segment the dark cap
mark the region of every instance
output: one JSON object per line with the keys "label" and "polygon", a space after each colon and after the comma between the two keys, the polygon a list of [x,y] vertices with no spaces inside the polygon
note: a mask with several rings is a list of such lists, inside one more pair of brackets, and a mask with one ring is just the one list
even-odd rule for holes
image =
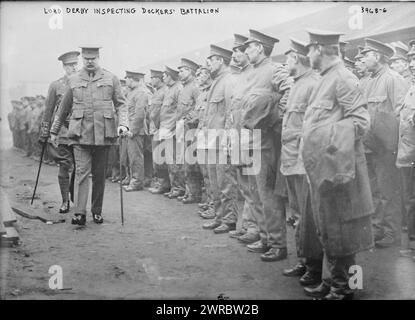
{"label": "dark cap", "polygon": [[342,60],[344,60],[344,63],[346,67],[353,69],[355,66],[355,61],[350,59],[346,57]]}
{"label": "dark cap", "polygon": [[184,67],[186,67],[190,69],[195,72],[200,66],[200,65],[194,62],[189,59],[185,58],[183,58],[181,59],[181,63],[178,67],[178,69],[180,69]]}
{"label": "dark cap", "polygon": [[178,71],[171,68],[167,66],[165,66],[165,70],[164,73],[167,73],[172,79],[176,80],[178,77],[179,72]]}
{"label": "dark cap", "polygon": [[199,75],[203,69],[204,70],[207,71],[209,74],[210,72],[210,70],[208,66],[206,65],[201,65],[196,72],[196,75]]}
{"label": "dark cap", "polygon": [[124,79],[120,79],[120,84],[122,85],[126,85],[126,80]]}
{"label": "dark cap", "polygon": [[270,48],[268,49],[273,49],[274,45],[279,42],[279,39],[264,34],[258,31],[250,29],[249,32],[249,36],[248,40],[246,40],[244,44],[247,45],[253,42],[257,42],[261,43],[264,47]]}
{"label": "dark cap", "polygon": [[394,52],[393,48],[388,45],[376,40],[367,38],[365,40],[365,46],[361,52],[361,54],[364,54],[370,51],[378,52],[378,53],[382,54],[387,57],[390,58],[393,56]]}
{"label": "dark cap", "polygon": [[77,63],[78,61],[78,57],[80,54],[80,52],[76,51],[69,51],[71,52],[67,52],[59,56],[58,59],[60,62],[61,60],[63,64],[68,64]]}
{"label": "dark cap", "polygon": [[363,54],[362,56],[361,51],[365,48],[362,46],[357,46],[358,50],[358,52],[357,54],[354,58],[355,60],[359,60],[363,58]]}
{"label": "dark cap", "polygon": [[414,55],[415,55],[415,38],[413,41],[412,39],[409,43],[409,46],[410,48],[408,53],[407,54],[408,57]]}
{"label": "dark cap", "polygon": [[213,56],[219,56],[223,58],[228,64],[231,60],[231,59],[233,52],[231,51],[215,45],[210,45],[210,55],[206,58],[209,59]]}
{"label": "dark cap", "polygon": [[151,69],[150,72],[150,77],[153,78],[158,78],[162,79],[163,77],[163,72],[158,70]]}
{"label": "dark cap", "polygon": [[126,74],[125,78],[128,78],[138,81],[144,78],[145,74],[139,72],[131,71],[126,71]]}
{"label": "dark cap", "polygon": [[339,39],[341,35],[343,35],[344,34],[339,32],[333,31],[322,30],[312,29],[308,29],[306,30],[309,34],[310,40],[308,44],[307,43],[307,47],[313,45],[339,45]]}
{"label": "dark cap", "polygon": [[234,51],[239,48],[242,51],[244,51],[245,43],[248,39],[249,38],[240,34],[234,34],[234,42],[232,50]]}
{"label": "dark cap", "polygon": [[392,61],[402,59],[400,60],[407,60],[407,57],[408,51],[401,47],[397,46],[395,46],[395,54],[389,59]]}
{"label": "dark cap", "polygon": [[296,52],[294,53],[300,54],[304,56],[307,56],[308,52],[308,48],[307,48],[306,44],[296,39],[290,37],[291,45],[290,49],[285,52],[284,54],[286,55],[291,52]]}
{"label": "dark cap", "polygon": [[103,47],[80,47],[81,49],[82,57],[87,58],[95,58],[99,56],[99,49]]}

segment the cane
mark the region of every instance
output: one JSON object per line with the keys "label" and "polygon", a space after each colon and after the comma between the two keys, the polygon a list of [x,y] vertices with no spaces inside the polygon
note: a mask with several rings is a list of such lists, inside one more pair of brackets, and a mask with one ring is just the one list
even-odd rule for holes
{"label": "cane", "polygon": [[122,155],[122,142],[123,136],[120,135],[119,140],[119,153],[120,155],[119,160],[120,164],[119,166],[120,174],[120,179],[119,183],[120,187],[120,200],[121,206],[121,217],[122,227],[124,224],[124,219],[123,204],[123,200],[122,175],[122,163],[121,159]]}
{"label": "cane", "polygon": [[38,184],[40,172],[41,170],[42,162],[46,147],[47,143],[47,141],[46,140],[43,144],[40,158],[36,181],[33,193],[31,200],[31,204],[32,206],[35,195]]}

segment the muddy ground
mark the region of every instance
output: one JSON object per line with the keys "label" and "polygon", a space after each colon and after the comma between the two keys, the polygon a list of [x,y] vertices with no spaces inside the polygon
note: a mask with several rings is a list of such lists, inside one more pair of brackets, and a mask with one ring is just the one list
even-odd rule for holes
{"label": "muddy ground", "polygon": [[[288,278],[281,275],[282,270],[296,263],[293,229],[289,228],[289,259],[279,262],[262,262],[258,254],[248,252],[243,245],[226,234],[218,235],[201,228],[203,221],[197,214],[197,205],[184,205],[176,201],[144,191],[124,194],[125,227],[120,226],[119,186],[110,182],[106,185],[103,216],[106,221],[101,225],[96,225],[89,214],[86,228],[80,229],[70,224],[71,213],[66,215],[57,213],[60,203],[60,194],[57,182],[57,166],[45,165],[42,169],[37,196],[31,210],[44,217],[50,219],[66,219],[65,223],[48,225],[36,220],[30,220],[17,216],[17,225],[21,240],[18,246],[0,249],[0,291],[2,299],[207,299],[215,299],[222,293],[231,299],[307,299],[296,278]],[[363,289],[356,294],[356,299],[415,299],[415,263],[409,258],[399,257],[399,248],[375,249],[358,255],[357,262],[363,269]],[[1,185],[11,201],[29,207],[38,163],[14,149],[1,152]],[[49,268],[53,265],[62,266],[64,290],[57,291],[49,288]]]}

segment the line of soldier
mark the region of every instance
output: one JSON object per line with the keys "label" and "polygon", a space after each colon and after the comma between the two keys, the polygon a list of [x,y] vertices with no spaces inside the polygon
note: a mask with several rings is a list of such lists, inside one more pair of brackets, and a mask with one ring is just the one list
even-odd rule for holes
{"label": "line of soldier", "polygon": [[[307,296],[326,299],[346,299],[354,297],[349,285],[349,268],[355,264],[355,255],[376,245],[381,248],[400,244],[403,212],[405,212],[409,239],[407,253],[411,254],[414,239],[414,183],[413,166],[415,157],[413,84],[415,43],[410,42],[411,50],[402,56],[388,45],[372,39],[366,39],[353,67],[343,54],[346,43],[340,41],[341,33],[308,29],[309,44],[292,38],[285,65],[272,62],[270,56],[278,39],[251,29],[248,37],[236,33],[232,51],[212,44],[204,66],[183,57],[177,70],[167,66],[162,70],[151,70],[151,91],[145,83],[143,73],[127,71],[124,90],[116,76],[98,66],[99,48],[82,48],[84,68],[69,78],[65,88],[48,90],[60,98],[54,98],[51,110],[57,115],[43,118],[43,139],[50,137],[55,147],[66,121],[68,125],[67,139],[75,152],[76,165],[74,224],[85,225],[88,175],[93,174],[92,208],[93,220],[102,224],[102,204],[106,167],[102,163],[114,149],[114,163],[120,160],[124,169],[114,175],[113,180],[122,182],[126,191],[141,191],[146,184],[145,174],[151,170],[144,153],[169,141],[176,147],[176,125],[183,120],[185,131],[196,128],[205,133],[208,129],[261,130],[260,140],[255,142],[255,134],[239,144],[261,152],[259,171],[254,175],[245,174],[250,163],[164,164],[154,161],[150,192],[188,203],[199,203],[201,218],[208,220],[202,227],[218,234],[229,232],[230,236],[245,244],[250,252],[260,253],[262,261],[279,261],[287,258],[286,220],[290,212],[296,212],[296,247],[299,263],[282,273],[286,276],[298,276]],[[229,152],[235,147],[230,140],[212,139],[207,136],[205,145],[197,143],[196,152],[211,150],[219,157],[221,151]],[[389,68],[388,63],[397,59],[409,61],[412,83],[410,89],[402,76]],[[80,53],[66,53],[75,60]],[[178,155],[172,150],[173,160]],[[359,77],[350,71],[351,66]]]}
{"label": "line of soldier", "polygon": [[[18,100],[11,100],[12,109],[8,116],[8,120],[9,128],[12,133],[12,141],[13,147],[24,152],[24,155],[38,161],[41,150],[40,146],[37,142],[41,121],[45,107],[44,104],[46,98],[42,95],[38,95],[35,97],[29,96],[25,96]],[[45,157],[44,162],[48,164],[53,164],[48,154]]]}

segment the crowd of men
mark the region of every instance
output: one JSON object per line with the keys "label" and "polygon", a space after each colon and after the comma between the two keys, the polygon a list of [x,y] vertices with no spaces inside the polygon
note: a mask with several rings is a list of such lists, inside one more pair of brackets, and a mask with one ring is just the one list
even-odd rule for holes
{"label": "crowd of men", "polygon": [[[95,223],[103,223],[102,204],[106,178],[121,184],[126,192],[145,190],[188,204],[197,203],[199,216],[205,221],[201,227],[217,234],[228,233],[265,261],[279,261],[287,258],[287,226],[295,227],[298,264],[283,272],[284,276],[299,277],[307,296],[332,300],[353,298],[353,291],[349,286],[349,267],[354,265],[356,253],[373,248],[400,247],[402,256],[414,257],[415,247],[415,181],[413,169],[415,158],[415,39],[406,46],[395,47],[372,39],[366,39],[357,56],[351,59],[344,56],[348,43],[340,41],[341,33],[308,29],[309,44],[292,38],[285,65],[273,62],[270,57],[278,38],[249,29],[249,37],[235,33],[233,47],[228,49],[211,44],[210,54],[202,65],[183,57],[177,69],[167,66],[162,70],[150,70],[151,83],[145,83],[145,73],[128,70],[123,81],[99,66],[99,48],[82,48],[82,52],[72,51],[60,56],[65,72],[64,76],[51,84],[45,101],[40,97],[13,101],[13,110],[9,118],[15,146],[38,156],[40,150],[31,133],[40,132],[40,143],[47,143],[49,152],[59,164],[59,182],[62,193],[62,212],[69,212],[71,177],[75,167],[73,224],[85,226],[90,174],[92,178],[92,215]],[[181,149],[190,149],[198,162],[178,161]],[[76,67],[81,53],[84,66],[79,72]],[[180,139],[193,131],[190,141]],[[238,133],[236,140],[229,132]],[[235,151],[240,157],[232,158]],[[159,161],[171,157],[172,161]]]}

